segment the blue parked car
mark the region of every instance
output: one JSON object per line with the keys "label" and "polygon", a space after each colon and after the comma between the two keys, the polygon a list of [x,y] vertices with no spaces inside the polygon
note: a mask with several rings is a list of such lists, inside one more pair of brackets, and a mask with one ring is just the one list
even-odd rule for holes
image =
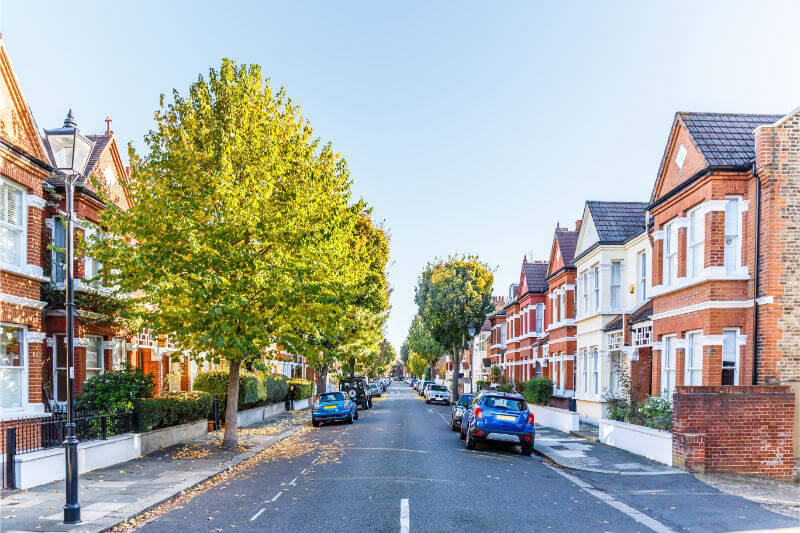
{"label": "blue parked car", "polygon": [[349,424],[358,419],[358,411],[355,402],[351,400],[342,392],[329,392],[320,394],[318,401],[314,403],[312,413],[312,425],[316,427],[325,422],[334,421],[343,421]]}
{"label": "blue parked car", "polygon": [[504,440],[508,440],[508,436],[516,437],[520,443],[523,455],[528,456],[532,455],[535,435],[534,422],[534,415],[529,410],[523,396],[518,394],[493,391],[483,391],[472,401],[468,411],[464,413],[460,431],[461,439],[465,440],[465,447],[471,450],[475,448],[476,442],[490,440],[494,437]]}

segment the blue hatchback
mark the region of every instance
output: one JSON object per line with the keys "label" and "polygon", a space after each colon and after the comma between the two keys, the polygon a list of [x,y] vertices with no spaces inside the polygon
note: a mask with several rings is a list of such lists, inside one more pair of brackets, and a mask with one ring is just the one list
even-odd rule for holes
{"label": "blue hatchback", "polygon": [[469,411],[464,413],[461,428],[461,438],[465,440],[465,447],[471,450],[475,448],[476,442],[488,440],[495,438],[505,440],[515,436],[521,446],[523,455],[531,456],[535,439],[534,416],[529,410],[523,396],[518,394],[490,391],[485,391],[477,395],[469,407]]}
{"label": "blue hatchback", "polygon": [[314,404],[312,412],[312,425],[316,427],[325,422],[334,421],[343,421],[349,424],[358,419],[358,411],[355,402],[351,400],[342,392],[330,392],[328,393],[322,393]]}

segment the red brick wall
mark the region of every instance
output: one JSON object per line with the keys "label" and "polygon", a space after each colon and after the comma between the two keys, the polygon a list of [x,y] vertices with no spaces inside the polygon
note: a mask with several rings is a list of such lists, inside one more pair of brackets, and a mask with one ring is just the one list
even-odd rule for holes
{"label": "red brick wall", "polygon": [[678,467],[690,468],[696,471],[742,473],[784,480],[790,480],[794,464],[792,438],[795,403],[794,395],[787,386],[709,386],[705,387],[678,387],[673,399],[673,464]]}
{"label": "red brick wall", "polygon": [[[639,357],[638,361],[631,361],[630,377],[631,381],[631,395],[634,401],[641,402],[654,393],[651,387],[653,369],[652,368],[652,349],[648,347],[638,349],[638,353]],[[654,395],[658,395],[657,390]]]}

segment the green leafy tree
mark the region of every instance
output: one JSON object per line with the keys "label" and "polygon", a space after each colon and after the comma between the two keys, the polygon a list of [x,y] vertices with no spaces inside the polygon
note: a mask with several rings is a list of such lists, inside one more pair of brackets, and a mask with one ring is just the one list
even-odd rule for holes
{"label": "green leafy tree", "polygon": [[421,356],[415,352],[410,351],[408,359],[406,366],[409,374],[415,377],[420,378],[422,377],[428,367],[427,361]]}
{"label": "green leafy tree", "polygon": [[491,303],[491,293],[493,282],[493,276],[489,267],[475,256],[461,256],[429,263],[421,275],[416,288],[415,301],[418,306],[418,314],[421,318],[425,328],[436,342],[451,352],[454,365],[453,374],[452,397],[458,397],[458,377],[460,370],[462,351],[467,345],[470,327],[479,330],[487,314],[493,310]]}
{"label": "green leafy tree", "polygon": [[433,368],[437,360],[443,355],[444,351],[442,345],[438,343],[426,326],[421,316],[417,314],[412,321],[406,340],[410,350],[420,356],[425,362],[425,366]]}
{"label": "green leafy tree", "polygon": [[[285,331],[311,303],[324,299],[330,288],[362,277],[364,267],[349,260],[354,232],[365,206],[350,203],[350,180],[346,164],[328,145],[321,145],[296,104],[281,90],[275,93],[257,65],[240,66],[225,58],[218,70],[211,69],[207,78],[200,76],[184,96],[176,90],[170,103],[162,96],[160,108],[155,112],[155,128],[145,136],[146,153],[142,155],[129,148],[132,173],[128,184],[132,207],[124,211],[109,203],[101,222],[108,232],[102,243],[95,242],[90,252],[106,266],[105,277],[125,295],[133,295],[135,310],[145,327],[174,336],[177,344],[199,358],[228,362],[230,375],[227,398],[238,398],[240,366],[263,358],[265,351],[284,336]],[[236,402],[227,402],[223,446],[235,448],[237,423]]]}
{"label": "green leafy tree", "polygon": [[406,339],[401,346],[399,355],[400,359],[403,363],[407,363],[409,356],[409,349],[407,340]]}

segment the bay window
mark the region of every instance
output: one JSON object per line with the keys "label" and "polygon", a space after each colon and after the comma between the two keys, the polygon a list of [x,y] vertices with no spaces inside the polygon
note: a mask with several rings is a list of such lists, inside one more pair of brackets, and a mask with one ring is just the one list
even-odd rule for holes
{"label": "bay window", "polygon": [[614,398],[620,393],[620,379],[622,367],[622,360],[620,352],[614,352],[610,358],[610,376],[609,391]]}
{"label": "bay window", "polygon": [[689,225],[687,233],[687,273],[688,277],[693,278],[700,276],[704,268],[704,249],[705,227],[705,218],[704,213],[695,208],[689,214]]}
{"label": "bay window", "polygon": [[615,260],[611,265],[611,307],[615,309],[619,308],[621,304],[621,262]]}
{"label": "bay window", "polygon": [[595,265],[592,269],[592,281],[594,294],[593,305],[593,310],[598,311],[600,307],[600,294],[599,271],[599,265]]}
{"label": "bay window", "polygon": [[738,385],[739,381],[738,377],[740,362],[738,341],[739,329],[723,329],[722,379],[721,385]]}
{"label": "bay window", "polygon": [[725,208],[725,212],[724,229],[725,233],[724,238],[724,264],[727,273],[734,273],[738,271],[741,259],[740,244],[740,229],[741,225],[740,221],[739,206],[740,201],[738,197],[728,198]]}
{"label": "bay window", "polygon": [[588,314],[589,309],[588,306],[588,293],[589,289],[588,284],[588,273],[584,272],[582,277],[583,277],[582,285],[583,289],[583,314]]}
{"label": "bay window", "polygon": [[702,385],[702,370],[703,360],[702,337],[702,332],[695,332],[687,334],[686,342],[685,371],[684,385],[697,386]]}
{"label": "bay window", "polygon": [[536,303],[536,333],[543,333],[544,308],[544,304],[540,303]]}
{"label": "bay window", "polygon": [[599,391],[599,352],[597,346],[593,350],[592,366],[593,382],[593,388],[592,392],[597,395]]}
{"label": "bay window", "polygon": [[0,325],[0,408],[5,409],[21,408],[27,400],[24,396],[26,385],[24,328],[7,325]]}
{"label": "bay window", "polygon": [[560,299],[559,312],[559,321],[563,320],[567,318],[566,309],[566,293],[565,291],[560,294],[559,301]]}
{"label": "bay window", "polygon": [[18,267],[25,262],[24,254],[25,246],[23,219],[23,191],[9,182],[0,179],[0,263]]}
{"label": "bay window", "polygon": [[582,351],[582,389],[584,393],[588,393],[588,352],[585,348]]}

